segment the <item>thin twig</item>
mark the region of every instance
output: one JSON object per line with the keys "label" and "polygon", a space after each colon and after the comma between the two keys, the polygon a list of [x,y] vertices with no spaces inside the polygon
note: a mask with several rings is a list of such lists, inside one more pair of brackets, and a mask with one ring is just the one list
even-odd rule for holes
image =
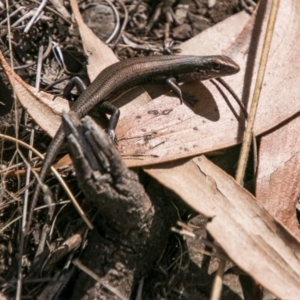
{"label": "thin twig", "polygon": [[214,279],[213,285],[212,292],[210,299],[211,300],[219,300],[220,298],[221,293],[223,284],[223,279],[224,271],[226,264],[226,260],[222,259],[221,258],[219,265],[216,275]]}
{"label": "thin twig", "polygon": [[250,149],[251,142],[254,123],[258,104],[260,94],[262,87],[266,66],[269,52],[273,34],[277,13],[279,5],[279,0],[274,0],[272,3],[270,15],[268,22],[262,53],[259,68],[255,87],[252,100],[252,103],[246,129],[244,136],[236,176],[236,180],[239,184],[243,184],[243,180]]}
{"label": "thin twig", "polygon": [[[93,226],[80,206],[72,193],[58,172],[53,166],[51,166],[51,170],[59,182],[62,186],[68,196],[75,207],[77,211],[84,221],[88,227],[88,228],[92,230]],[[30,150],[41,159],[44,159],[44,156],[38,151],[23,141],[17,140],[13,137],[2,134],[0,134],[0,138],[13,142],[25,148]]]}
{"label": "thin twig", "polygon": [[121,294],[117,289],[106,283],[101,279],[98,275],[88,268],[77,259],[73,259],[73,264],[84,272],[95,280],[112,293],[119,298],[123,300],[127,300],[127,298],[122,295]]}

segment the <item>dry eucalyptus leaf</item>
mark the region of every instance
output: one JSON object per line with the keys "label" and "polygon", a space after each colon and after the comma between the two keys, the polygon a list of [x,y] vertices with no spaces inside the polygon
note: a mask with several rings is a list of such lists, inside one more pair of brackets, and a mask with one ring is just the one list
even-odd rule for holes
{"label": "dry eucalyptus leaf", "polygon": [[256,189],[256,193],[257,199],[276,220],[291,231],[296,238],[300,241],[300,233],[299,224],[296,215],[296,205],[300,196],[300,156],[299,151],[300,139],[299,135],[300,121],[299,114],[281,127],[263,136],[261,140],[259,151],[259,162]]}
{"label": "dry eucalyptus leaf", "polygon": [[[117,135],[119,139],[119,149],[123,158],[128,166],[137,166],[153,164],[160,162],[177,159],[202,153],[206,144],[210,146],[216,143],[219,137],[215,138],[210,131],[205,131],[209,122],[209,126],[219,126],[221,115],[218,104],[226,102],[230,98],[236,111],[239,111],[238,107],[224,88],[206,81],[203,83],[190,83],[182,85],[182,89],[192,95],[200,101],[192,108],[185,105],[180,105],[178,99],[171,93],[160,97],[143,106],[136,107],[132,114],[128,115],[121,114],[121,119],[117,128]],[[224,49],[229,48],[232,43],[239,35],[246,25],[250,16],[243,12],[233,16],[210,28],[188,41],[181,45],[182,54],[203,55],[220,55]],[[226,104],[225,110],[230,110],[230,116],[229,122],[238,123],[236,118],[241,119],[238,115],[234,115]],[[135,106],[135,100],[125,106]],[[227,134],[221,133],[223,140],[226,140]],[[224,101],[224,97],[219,88],[225,93],[227,98]],[[222,133],[222,124],[220,128],[218,127],[218,132]],[[226,80],[231,79],[228,76]],[[235,60],[235,56],[231,57]]]}
{"label": "dry eucalyptus leaf", "polygon": [[[292,232],[295,237],[300,241],[300,236],[299,223],[296,217],[296,205],[300,196],[299,183],[300,174],[299,169],[299,139],[298,134],[300,122],[299,113],[295,117],[272,130],[262,137],[259,150],[259,162],[256,186],[256,191],[257,199],[268,211],[275,219]],[[292,61],[294,54],[293,49],[289,48],[285,54],[286,63],[293,65],[289,77],[285,77],[284,86],[281,85],[281,89],[286,92],[284,98],[287,104],[291,99],[297,101],[296,93],[290,96],[290,90],[295,90],[293,79],[298,77],[299,71],[298,60]],[[290,39],[295,38],[300,26],[298,19],[293,17],[288,31],[292,33]],[[300,4],[293,1],[293,13],[300,12]],[[277,109],[285,109],[285,105],[282,100],[282,107],[278,106]],[[276,73],[281,74],[281,69],[276,69]]]}
{"label": "dry eucalyptus leaf", "polygon": [[[20,85],[16,92],[21,103],[32,117],[46,133],[53,137],[60,124],[60,115],[63,110],[68,110],[68,102],[62,98],[56,97],[53,101],[53,96],[46,93],[37,93],[35,89],[26,84],[16,75],[17,81]],[[79,29],[82,35],[84,47],[89,58],[89,63],[88,67],[91,79],[108,65],[118,60],[112,56],[111,50],[104,44],[96,38],[89,28],[83,23],[73,2],[72,6],[75,12],[75,16],[79,23]],[[229,46],[233,38],[238,35],[243,28],[246,21],[249,17],[246,13],[241,13],[230,18],[214,27],[215,36],[218,40],[220,45],[223,47]],[[121,119],[127,116],[132,116],[137,109],[149,101],[151,106],[153,104],[147,93],[143,92],[142,88],[137,88],[118,99],[116,103],[121,106]],[[15,74],[2,57],[1,62],[8,75]],[[27,93],[40,96],[39,102],[32,103],[30,98]],[[202,51],[209,53],[211,49],[210,43],[203,43]],[[44,107],[39,103],[49,103],[50,108]],[[224,33],[228,30],[230,33],[230,40]],[[212,98],[210,93],[207,89],[208,101]],[[178,104],[177,97],[173,102],[171,108],[172,109],[173,103]],[[137,157],[137,160],[144,164],[144,161]],[[207,38],[207,32],[205,32],[203,37]],[[131,159],[126,162],[130,165]],[[181,110],[185,105],[179,107]],[[181,154],[185,157],[185,152]],[[211,45],[215,44],[212,40]],[[23,92],[19,89],[22,87]],[[202,101],[204,104],[204,97]],[[130,100],[135,99],[134,102]],[[134,164],[137,165],[136,161]]]}
{"label": "dry eucalyptus leaf", "polygon": [[[191,108],[185,105],[179,105],[178,99],[169,97],[161,97],[144,106],[138,108],[131,116],[122,117],[117,129],[117,134],[120,139],[119,148],[128,166],[155,164],[166,161],[195,155],[227,147],[241,142],[244,130],[245,122],[238,106],[224,88],[209,82],[183,87],[192,93],[199,101],[195,108]],[[254,129],[255,135],[260,134],[272,128],[298,112],[300,108],[298,85],[300,81],[300,62],[299,58],[300,44],[294,42],[299,35],[300,15],[300,5],[299,1],[294,0],[286,2],[281,1],[278,14],[263,86]],[[237,37],[228,49],[218,48],[219,43],[213,32],[206,42],[214,44],[214,51],[206,54],[225,54],[234,59],[241,66],[241,71],[237,74],[225,78],[228,83],[242,99],[245,103],[253,91],[263,39],[271,3],[270,1],[261,1],[257,15],[252,16],[245,28]],[[189,48],[183,53],[198,54],[203,54],[202,48],[205,44],[200,35],[188,42]],[[231,31],[229,30],[225,33],[230,35]],[[185,43],[181,46],[185,50]],[[163,113],[170,110],[168,114]],[[156,112],[155,116],[152,112]]]}
{"label": "dry eucalyptus leaf", "polygon": [[[187,164],[173,163],[165,164],[159,167],[145,170],[152,176],[179,195],[185,202],[204,215],[212,217],[212,222],[206,227],[231,259],[256,280],[273,293],[282,299],[299,299],[298,290],[300,277],[299,260],[299,245],[296,240],[275,221],[259,204],[255,202],[255,198],[245,191],[213,164],[209,163],[201,157],[200,161],[195,158]],[[293,111],[293,106],[298,108],[295,84],[300,72],[295,72],[287,90],[282,89],[281,83],[283,74],[290,79],[289,64],[278,71],[283,65],[282,61],[288,58],[284,54],[281,58],[277,51],[284,52],[283,45],[274,43],[276,51],[271,53],[268,67],[271,63],[278,72],[267,71],[263,95],[255,130],[266,130],[268,126],[282,122],[289,113],[294,114],[298,110]],[[289,59],[294,61],[295,67],[299,69],[298,61],[292,43],[287,41],[286,37],[288,25],[286,20],[291,20],[287,17],[293,9],[300,9],[295,1],[290,3],[281,4],[276,26],[283,27],[275,32],[275,42],[280,33],[287,51],[291,55]],[[218,141],[222,141],[222,134],[227,137],[239,136],[242,130],[235,126],[231,128],[227,127],[226,135],[223,130],[224,126],[219,128],[220,132],[214,135]],[[250,23],[236,41],[242,52],[245,38],[252,33]],[[246,97],[250,92],[249,86],[251,82],[245,75],[246,87],[242,94]],[[229,77],[227,81],[237,90],[241,90],[242,84],[235,86],[235,78]],[[286,107],[285,95],[290,94],[293,104]],[[256,74],[256,67],[251,70],[251,60],[247,65],[250,73]],[[250,50],[244,49],[245,54],[249,52],[253,59],[253,45]],[[232,55],[239,62],[240,53],[236,56]],[[292,14],[294,22],[298,17]],[[190,137],[187,133],[184,143]],[[202,144],[206,144],[208,139],[204,139]],[[267,104],[271,105],[268,112]],[[293,36],[295,32],[289,32]],[[273,88],[277,93],[272,92]],[[282,23],[279,18],[283,18]]]}
{"label": "dry eucalyptus leaf", "polygon": [[[178,98],[172,97],[161,97],[144,105],[135,106],[134,101],[125,106],[128,113],[121,110],[121,120],[117,127],[120,151],[129,166],[148,165],[195,155],[229,146],[240,142],[244,128],[244,121],[238,106],[224,88],[209,82],[186,85],[184,87],[200,101],[194,108],[179,104]],[[299,45],[292,42],[296,37],[300,15],[290,12],[299,10],[299,5],[293,0],[280,6],[264,85],[255,126],[255,133],[259,134],[271,128],[297,112],[300,108],[300,103],[297,99],[297,85],[299,74],[300,62],[297,58]],[[186,54],[204,54],[208,48],[207,54],[217,54],[224,53],[235,59],[241,65],[241,72],[233,76],[227,77],[226,80],[236,92],[246,98],[252,90],[253,80],[251,79],[256,72],[258,59],[253,55],[260,50],[261,38],[252,40],[252,44],[250,44],[255,17],[253,16],[243,31],[246,15],[242,14],[228,19],[203,33],[207,41],[201,39],[202,34],[196,37],[187,43],[187,50],[182,50]],[[265,19],[262,28],[254,28],[255,37],[259,36],[257,31],[264,32],[265,24]],[[105,46],[91,48],[92,53],[99,51],[103,53]],[[281,83],[284,78],[288,78],[285,82],[289,85],[289,89],[283,89]],[[37,116],[28,107],[28,111],[36,121]],[[229,32],[229,36],[223,41],[222,37],[226,36],[225,32]],[[225,52],[224,48],[229,46],[231,41],[235,41]],[[43,118],[51,118],[51,114],[45,114]],[[295,24],[294,29],[290,30],[290,24]],[[50,119],[47,123],[57,124]],[[273,72],[280,68],[280,72]],[[258,14],[258,19],[263,17]],[[93,39],[88,39],[93,43]],[[285,101],[286,97],[290,101]],[[47,127],[42,127],[47,131]],[[254,40],[258,46],[254,44]]]}
{"label": "dry eucalyptus leaf", "polygon": [[146,172],[177,194],[188,204],[197,211],[212,219],[208,224],[207,229],[217,242],[231,259],[235,263],[257,281],[281,299],[300,299],[299,291],[300,277],[300,245],[294,237],[279,224],[275,222],[273,218],[256,200],[251,194],[240,186],[228,175],[203,156],[188,161],[172,162],[155,167],[145,168]]}
{"label": "dry eucalyptus leaf", "polygon": [[85,53],[88,57],[88,65],[87,67],[89,75],[91,81],[93,81],[96,77],[103,69],[111,64],[118,62],[118,60],[115,56],[112,50],[103,43],[84,22],[81,15],[79,11],[78,4],[76,0],[71,0],[70,4],[78,26]]}
{"label": "dry eucalyptus leaf", "polygon": [[[277,224],[270,215],[256,203],[251,195],[245,191],[219,169],[201,157],[183,165],[171,168],[171,163],[160,168],[148,170],[151,175],[173,190],[195,209],[212,218],[212,222],[208,224],[208,229],[234,262],[275,294],[283,299],[298,299],[299,275],[299,246],[295,239]],[[233,145],[240,141],[244,126],[244,122],[238,107],[224,88],[207,82],[203,84],[189,84],[184,86],[200,100],[194,108],[178,104],[178,99],[173,97],[163,97],[135,107],[135,102],[130,102],[128,111],[122,111],[121,121],[116,129],[119,139],[119,148],[128,165],[147,165],[189,156]],[[290,41],[297,36],[298,30],[293,30],[290,24],[299,24],[299,5],[295,0],[281,4],[278,16],[269,62],[255,129],[257,134],[269,129],[297,112],[300,107],[296,95],[299,70],[297,55],[299,45]],[[257,49],[252,36],[254,15],[241,34],[248,19],[247,15],[242,13],[226,20],[183,45],[183,53],[196,55],[227,54],[240,64],[242,72],[225,80],[245,99],[252,89],[253,84],[252,75],[256,74],[257,64],[256,52],[260,54],[261,36],[257,42]],[[263,32],[266,20],[261,16],[263,28],[255,28],[255,37],[259,36],[258,32]],[[96,45],[89,54],[99,51],[103,53],[103,45]],[[282,81],[291,85],[287,90],[282,89]],[[47,111],[43,118],[47,118],[52,113]],[[96,61],[91,64],[100,66],[101,62]],[[34,94],[34,88],[27,88]],[[51,115],[49,123],[54,123]],[[28,112],[36,119],[33,112]],[[280,68],[280,72],[273,72]]]}
{"label": "dry eucalyptus leaf", "polygon": [[42,92],[37,92],[37,90],[24,82],[10,67],[7,63],[1,52],[0,53],[0,63],[10,82],[13,87],[16,94],[20,102],[26,111],[32,116],[35,121],[48,135],[53,136],[56,132],[58,128],[61,123],[61,119],[60,115],[63,110],[68,111],[69,109],[69,102],[62,98],[58,97]]}
{"label": "dry eucalyptus leaf", "polygon": [[[87,67],[89,75],[91,81],[106,67],[118,61],[111,49],[96,36],[91,29],[87,27],[83,20],[78,8],[78,3],[74,0],[70,0],[71,6],[76,19],[82,41],[85,53],[88,57],[88,63]],[[130,94],[126,94],[120,97],[117,102],[115,102],[118,107],[120,107],[121,115],[129,115],[134,112],[135,108],[152,100],[151,98],[146,94],[140,86],[133,91],[132,90]],[[124,105],[128,103],[133,99],[135,99],[135,106]]]}

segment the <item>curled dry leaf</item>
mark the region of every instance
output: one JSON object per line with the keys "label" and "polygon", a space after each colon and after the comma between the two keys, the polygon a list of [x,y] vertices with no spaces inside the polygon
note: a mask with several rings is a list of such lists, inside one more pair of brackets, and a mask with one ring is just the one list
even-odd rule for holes
{"label": "curled dry leaf", "polygon": [[300,275],[300,245],[295,238],[288,233],[280,224],[276,223],[272,216],[258,203],[252,195],[240,186],[228,175],[203,156],[188,161],[172,162],[156,167],[149,167],[144,170],[177,194],[188,204],[200,213],[212,219],[207,225],[207,229],[217,242],[231,259],[235,263],[270,291],[282,299],[300,299],[299,293]]}
{"label": "curled dry leaf", "polygon": [[291,120],[279,128],[263,136],[261,140],[259,152],[259,162],[256,189],[257,200],[262,203],[265,208],[284,226],[291,231],[296,238],[300,241],[300,236],[299,223],[296,217],[296,205],[300,196],[300,157],[299,150],[300,140],[299,135],[300,119],[298,114]]}

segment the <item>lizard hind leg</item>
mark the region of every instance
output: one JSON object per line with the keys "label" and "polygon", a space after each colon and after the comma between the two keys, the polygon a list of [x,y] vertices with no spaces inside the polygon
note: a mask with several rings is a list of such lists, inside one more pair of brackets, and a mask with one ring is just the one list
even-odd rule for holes
{"label": "lizard hind leg", "polygon": [[73,76],[64,88],[63,92],[63,96],[67,98],[67,99],[70,98],[71,92],[74,87],[76,87],[77,90],[80,95],[83,91],[85,91],[87,87],[83,80],[80,77],[76,76],[74,78]]}

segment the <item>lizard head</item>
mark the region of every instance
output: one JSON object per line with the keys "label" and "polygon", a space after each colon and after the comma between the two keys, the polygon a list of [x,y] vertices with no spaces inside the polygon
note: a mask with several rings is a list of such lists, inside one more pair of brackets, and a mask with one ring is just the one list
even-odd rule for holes
{"label": "lizard head", "polygon": [[189,66],[189,70],[179,76],[178,81],[185,81],[204,80],[231,75],[237,73],[240,69],[238,65],[230,58],[226,56],[193,56],[193,62]]}
{"label": "lizard head", "polygon": [[196,67],[195,71],[190,75],[192,76],[196,76],[192,79],[194,80],[204,80],[213,78],[222,77],[235,74],[235,73],[239,72],[240,69],[238,65],[230,58],[226,56],[206,56],[208,57],[203,57],[202,63],[200,67]]}

